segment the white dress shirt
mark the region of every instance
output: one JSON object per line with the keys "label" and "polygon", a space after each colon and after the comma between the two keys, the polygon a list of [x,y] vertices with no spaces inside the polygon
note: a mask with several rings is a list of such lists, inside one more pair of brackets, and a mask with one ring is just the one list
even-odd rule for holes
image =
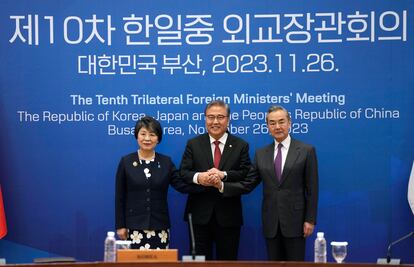
{"label": "white dress shirt", "polygon": [[[222,154],[228,137],[228,133],[226,131],[222,137],[218,139],[219,142],[220,140],[219,148]],[[209,136],[211,148],[211,151],[213,160],[214,162],[214,156],[215,146],[217,146],[213,143],[216,141],[210,134]],[[194,174],[193,178],[193,182],[197,184],[198,184],[198,178],[199,172],[198,172]],[[224,190],[224,183],[222,183],[222,187],[221,190],[218,190],[222,193]],[[228,173],[224,172],[224,175],[227,176],[227,174]]]}
{"label": "white dress shirt", "polygon": [[[281,150],[282,154],[282,166],[281,173],[283,173],[283,171],[287,156],[289,148],[291,143],[291,138],[289,134],[285,139],[281,142],[283,146],[282,146]],[[274,149],[275,147],[274,154],[274,161],[275,159],[277,154],[278,148],[278,144],[280,143],[275,140],[277,139],[274,139],[275,144]]]}

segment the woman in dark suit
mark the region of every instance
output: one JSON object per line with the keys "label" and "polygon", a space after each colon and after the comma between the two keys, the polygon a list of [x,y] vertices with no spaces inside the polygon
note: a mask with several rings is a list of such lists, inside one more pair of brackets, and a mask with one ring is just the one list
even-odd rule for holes
{"label": "woman in dark suit", "polygon": [[168,248],[170,238],[169,234],[170,222],[167,199],[168,188],[170,184],[177,190],[184,193],[190,192],[194,185],[188,185],[180,178],[176,169],[170,157],[155,152],[155,147],[162,141],[162,129],[160,123],[152,117],[147,116],[140,119],[136,124],[134,133],[139,147],[137,151],[129,154],[121,158],[116,175],[115,210],[116,224],[117,234],[120,239],[132,241],[131,248],[140,249],[164,249]]}

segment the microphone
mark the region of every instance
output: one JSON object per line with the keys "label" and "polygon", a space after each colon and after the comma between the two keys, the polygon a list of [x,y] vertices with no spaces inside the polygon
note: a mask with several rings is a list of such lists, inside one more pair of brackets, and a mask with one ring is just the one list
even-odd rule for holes
{"label": "microphone", "polygon": [[188,215],[188,222],[190,230],[191,252],[191,256],[184,255],[182,258],[183,261],[193,261],[200,262],[205,261],[205,255],[197,255],[196,253],[196,249],[194,232],[192,219],[192,215],[190,212]]}
{"label": "microphone", "polygon": [[390,243],[387,250],[387,259],[386,257],[387,263],[390,263],[391,259],[391,248],[395,245],[408,238],[414,235],[414,231],[412,232],[411,232],[406,235],[395,241]]}
{"label": "microphone", "polygon": [[193,226],[192,218],[192,214],[190,212],[188,215],[188,219],[190,230],[191,246],[192,248],[191,252],[192,256],[192,259],[195,260],[196,253],[195,240]]}

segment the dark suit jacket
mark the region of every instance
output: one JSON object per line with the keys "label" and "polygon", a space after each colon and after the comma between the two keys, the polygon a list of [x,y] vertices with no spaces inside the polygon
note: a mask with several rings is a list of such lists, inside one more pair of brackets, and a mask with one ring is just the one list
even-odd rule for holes
{"label": "dark suit jacket", "polygon": [[241,192],[247,193],[254,189],[257,184],[263,181],[263,191],[262,214],[263,231],[266,238],[272,238],[276,235],[279,222],[282,234],[286,237],[298,237],[303,236],[303,225],[305,221],[311,223],[316,224],[318,193],[318,171],[316,153],[314,147],[296,140],[292,138],[282,175],[281,183],[279,183],[276,176],[274,168],[274,142],[267,146],[256,151],[254,162],[245,180],[237,184],[225,188],[224,195],[229,196],[237,194]]}
{"label": "dark suit jacket", "polygon": [[[208,223],[213,213],[215,213],[218,224],[224,227],[239,226],[243,224],[241,199],[240,194],[236,194],[230,197],[225,197],[215,187],[205,187],[198,185],[198,187],[202,188],[202,192],[196,193],[190,193],[188,197],[185,212],[185,220],[187,220],[189,213],[192,213],[193,224],[204,225]],[[224,189],[229,184],[240,181],[244,179],[251,165],[249,154],[249,146],[247,142],[235,136],[228,134],[228,136],[219,165],[219,170],[227,172],[227,176],[224,182]],[[204,172],[214,167],[210,141],[208,134],[203,134],[188,141],[182,159],[180,168],[181,176],[185,179],[187,183],[193,183],[193,177],[196,172]]]}
{"label": "dark suit jacket", "polygon": [[151,176],[148,180],[144,173],[144,167],[140,163],[136,152],[127,155],[121,158],[116,175],[115,212],[116,229],[123,228],[143,230],[149,229],[154,230],[166,229],[170,227],[170,222],[167,199],[168,188],[170,184],[178,191],[188,193],[197,186],[185,183],[179,176],[179,174],[170,158],[162,154],[156,153],[153,168],[151,168]]}

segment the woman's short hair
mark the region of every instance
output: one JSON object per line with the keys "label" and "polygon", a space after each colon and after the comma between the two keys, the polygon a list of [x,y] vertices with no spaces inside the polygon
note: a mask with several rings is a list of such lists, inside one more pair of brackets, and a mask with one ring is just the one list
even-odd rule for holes
{"label": "woman's short hair", "polygon": [[137,140],[138,136],[138,132],[139,132],[141,128],[145,128],[154,133],[155,133],[158,138],[158,143],[161,143],[162,137],[162,128],[160,123],[154,118],[150,116],[144,116],[139,120],[137,121],[135,126],[134,135]]}

